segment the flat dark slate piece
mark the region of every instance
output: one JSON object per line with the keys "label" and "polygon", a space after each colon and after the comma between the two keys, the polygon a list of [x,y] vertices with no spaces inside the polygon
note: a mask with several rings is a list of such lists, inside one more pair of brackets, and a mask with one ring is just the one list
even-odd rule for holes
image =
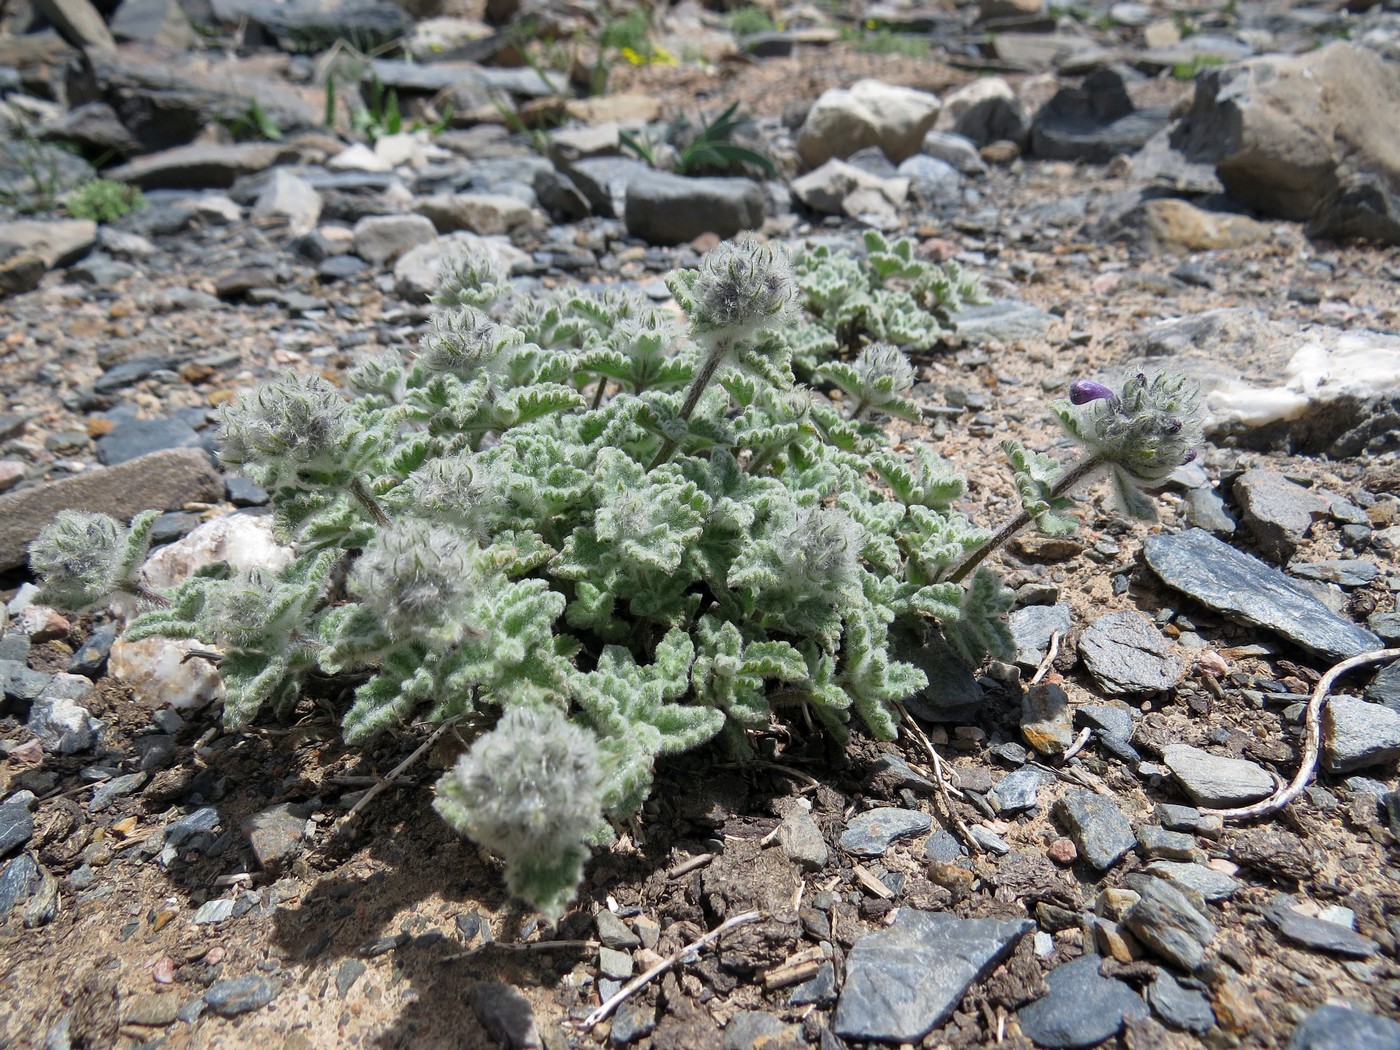
{"label": "flat dark slate piece", "polygon": [[1330,659],[1338,660],[1383,647],[1378,636],[1337,615],[1278,570],[1232,547],[1198,528],[1176,535],[1161,535],[1148,538],[1144,547],[1147,564],[1168,586],[1225,615],[1275,632],[1303,648]]}
{"label": "flat dark slate piece", "polygon": [[1017,1016],[1021,1028],[1037,1045],[1057,1050],[1075,1050],[1096,1045],[1121,1031],[1126,1020],[1139,1020],[1148,1016],[1148,1008],[1139,995],[1119,980],[1103,977],[1098,970],[1102,960],[1096,955],[1085,955],[1052,971],[1046,978],[1050,993],[1021,1009]]}
{"label": "flat dark slate piece", "polygon": [[832,1026],[841,1037],[900,1043],[915,1042],[949,1018],[969,986],[989,973],[1010,954],[1019,938],[1035,928],[1031,920],[958,919],[952,915],[902,908],[891,927],[864,936],[848,955],[846,978]]}

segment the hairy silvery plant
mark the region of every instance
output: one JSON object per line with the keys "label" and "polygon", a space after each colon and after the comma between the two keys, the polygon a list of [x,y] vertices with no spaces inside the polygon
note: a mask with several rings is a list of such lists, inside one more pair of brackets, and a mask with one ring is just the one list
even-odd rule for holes
{"label": "hairy silvery plant", "polygon": [[149,548],[152,527],[159,514],[155,510],[138,514],[126,528],[107,515],[70,510],[60,512],[29,546],[30,567],[44,580],[38,600],[79,612],[120,592],[157,604],[164,604],[164,599],[150,591],[138,580],[137,575]]}
{"label": "hairy silvery plant", "polygon": [[1107,473],[1113,485],[1115,499],[1126,514],[1143,520],[1156,521],[1155,506],[1142,489],[1160,484],[1175,469],[1194,460],[1203,435],[1197,388],[1179,374],[1162,373],[1150,378],[1138,372],[1125,380],[1119,393],[1095,381],[1079,380],[1071,384],[1069,399],[1051,405],[1062,427],[1084,450],[1078,458],[1065,466],[1014,441],[1003,443],[1016,473],[1016,484],[1024,509],[1006,522],[947,578],[954,583],[963,579],[989,555],[1032,521],[1046,534],[1055,535],[1073,531],[1077,522],[1066,514],[1072,490],[1098,474]]}
{"label": "hairy silvery plant", "polygon": [[[944,311],[975,289],[955,269],[918,260],[911,243],[871,236],[862,256],[812,249],[794,269],[782,247],[748,236],[716,248],[697,269],[671,275],[683,327],[635,293],[569,294],[518,302],[499,273],[475,264],[448,268],[432,322],[414,356],[388,351],[355,367],[344,392],[320,377],[286,377],[241,397],[223,413],[224,458],[270,489],[276,527],[295,555],[279,573],[206,568],[128,626],[128,637],[166,634],[218,647],[230,729],[295,703],[312,671],[357,684],[341,726],[351,746],[419,720],[480,734],[438,788],[437,808],[453,827],[503,858],[511,890],[554,917],[576,893],[589,851],[645,802],[658,759],[717,741],[737,759],[752,754],[753,737],[793,710],[840,739],[856,724],[882,740],[896,736],[901,702],[927,684],[924,672],[892,655],[893,626],[936,627],[969,662],[1010,654],[1007,588],[979,561],[1009,534],[978,528],[955,509],[966,488],[959,472],[926,447],[896,454],[875,417],[917,418],[906,355],[942,329]],[[1063,410],[1085,458],[1064,470],[1023,450],[1012,451],[1029,520],[1054,527],[1069,485],[1102,468],[1151,482],[1198,433],[1186,394],[1164,381],[1132,382],[1120,393]],[[127,530],[106,519],[61,519],[35,549],[34,564],[55,602],[84,605],[131,587],[150,523],[144,515]],[[796,384],[792,354],[811,354],[807,377],[844,390],[841,405]]]}

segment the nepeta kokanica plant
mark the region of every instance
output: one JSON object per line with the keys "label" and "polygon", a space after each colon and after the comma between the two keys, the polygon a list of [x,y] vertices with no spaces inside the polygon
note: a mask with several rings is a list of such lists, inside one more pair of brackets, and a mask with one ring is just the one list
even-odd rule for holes
{"label": "nepeta kokanica plant", "polygon": [[[669,279],[685,325],[635,292],[563,293],[522,301],[489,265],[450,267],[416,355],[386,352],[355,367],[344,392],[319,376],[281,378],[224,409],[222,455],[271,491],[275,526],[295,553],[278,573],[210,567],[170,591],[170,605],[138,616],[127,635],[195,638],[219,650],[229,728],[295,702],[312,671],[357,684],[342,727],[352,745],[419,719],[479,732],[460,763],[439,782],[437,807],[452,826],[502,857],[511,889],[553,917],[574,896],[588,853],[647,799],[657,759],[717,740],[741,759],[781,713],[797,710],[840,739],[854,722],[883,740],[895,737],[900,703],[927,684],[922,670],[892,654],[894,626],[935,625],[967,661],[1010,654],[1007,588],[979,562],[1011,533],[977,528],[955,509],[966,487],[956,470],[927,447],[897,455],[876,417],[917,418],[907,349],[928,345],[955,304],[976,290],[955,268],[918,259],[911,243],[868,234],[864,256],[805,248],[792,263],[781,247],[744,236]],[[1069,485],[1102,468],[1152,482],[1199,435],[1185,391],[1164,380],[1130,381],[1125,391],[1061,413],[1086,454],[1067,470],[1022,449],[1012,451],[1028,521],[1056,528]],[[33,564],[56,602],[86,605],[131,585],[149,524],[62,518],[35,548]],[[797,385],[793,358],[804,377],[844,391],[840,404]]]}
{"label": "nepeta kokanica plant", "polygon": [[1174,469],[1193,460],[1203,436],[1196,386],[1182,376],[1166,372],[1150,378],[1140,372],[1125,379],[1120,394],[1095,381],[1079,380],[1071,384],[1069,400],[1051,405],[1063,429],[1085,450],[1075,461],[1065,466],[1014,441],[1003,443],[1013,466],[1023,510],[1010,519],[948,578],[959,582],[987,556],[1032,521],[1046,534],[1063,534],[1075,529],[1075,521],[1066,515],[1072,490],[1098,473],[1109,473],[1116,500],[1126,514],[1144,520],[1156,520],[1155,506],[1142,489],[1161,483]]}

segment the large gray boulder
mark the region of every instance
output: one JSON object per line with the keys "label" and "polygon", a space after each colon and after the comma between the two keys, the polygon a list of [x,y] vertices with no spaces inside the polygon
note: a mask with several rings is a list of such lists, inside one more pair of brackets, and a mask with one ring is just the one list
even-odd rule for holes
{"label": "large gray boulder", "polygon": [[1395,115],[1400,109],[1400,70],[1370,50],[1339,41],[1312,53],[1294,56],[1273,55],[1204,71],[1197,77],[1193,106],[1172,134],[1172,144],[1193,160],[1212,162],[1231,197],[1265,214],[1296,220],[1311,220],[1315,234],[1370,237],[1387,243],[1400,243],[1400,137],[1395,134]]}
{"label": "large gray boulder", "polygon": [[652,244],[669,245],[687,242],[708,231],[728,239],[743,230],[755,229],[762,225],[764,216],[763,195],[759,185],[744,178],[688,178],[664,172],[647,171],[632,179],[627,185],[624,217],[628,232]]}

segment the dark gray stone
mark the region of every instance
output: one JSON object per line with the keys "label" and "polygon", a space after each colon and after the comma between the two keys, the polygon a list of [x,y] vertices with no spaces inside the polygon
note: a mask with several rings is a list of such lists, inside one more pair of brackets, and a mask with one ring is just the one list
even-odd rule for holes
{"label": "dark gray stone", "polygon": [[261,1008],[272,1002],[281,991],[281,984],[272,978],[259,975],[250,976],[218,981],[205,992],[203,1000],[211,1010],[223,1017],[235,1017]]}
{"label": "dark gray stone", "polygon": [[165,830],[166,844],[177,848],[196,835],[212,832],[220,825],[221,819],[217,809],[211,806],[205,806],[171,823]]}
{"label": "dark gray stone", "polygon": [[641,942],[637,935],[616,915],[606,908],[599,911],[595,916],[595,923],[601,943],[611,949],[628,951],[640,947]]}
{"label": "dark gray stone", "polygon": [[934,863],[945,863],[954,861],[967,855],[967,850],[952,833],[940,828],[930,836],[925,845],[924,854],[924,860]]}
{"label": "dark gray stone", "polygon": [[1058,631],[1062,640],[1067,636],[1072,626],[1071,612],[1068,604],[1060,603],[1053,605],[1031,605],[1013,610],[1009,616],[1009,624],[1016,647],[1016,662],[1022,666],[1037,667],[1047,654],[1052,634]]}
{"label": "dark gray stone", "polygon": [[1089,704],[1077,708],[1075,712],[1076,719],[1082,723],[1087,723],[1097,735],[1114,737],[1126,741],[1131,739],[1134,728],[1133,714],[1128,708],[1104,704]]}
{"label": "dark gray stone", "polygon": [[1144,616],[1132,611],[1122,611],[1098,617],[1081,633],[1078,649],[1087,669],[1106,694],[1118,696],[1135,696],[1172,689],[1182,678],[1185,668],[1180,658],[1174,655],[1161,635]]}
{"label": "dark gray stone", "polygon": [[128,796],[143,786],[149,775],[140,771],[115,777],[101,784],[94,790],[88,810],[93,813],[101,812],[110,806],[113,801]]}
{"label": "dark gray stone", "polygon": [[573,162],[566,171],[567,176],[588,201],[594,213],[601,216],[621,218],[625,214],[628,187],[633,179],[652,173],[651,169],[640,161],[621,157],[592,157]]}
{"label": "dark gray stone", "polygon": [[1190,523],[1211,533],[1222,536],[1232,536],[1238,524],[1226,509],[1224,500],[1215,488],[1208,486],[1190,488],[1186,495]]}
{"label": "dark gray stone", "polygon": [[17,803],[0,805],[0,857],[7,856],[27,844],[32,837],[34,829],[33,818],[27,806]]}
{"label": "dark gray stone", "polygon": [[1119,1033],[1127,1020],[1140,1020],[1148,1017],[1148,1008],[1141,998],[1121,981],[1101,976],[1099,970],[1102,960],[1096,955],[1085,955],[1050,972],[1045,978],[1050,993],[1017,1011],[1017,1019],[1022,1031],[1038,1045],[1053,1050],[1072,1050],[1095,1045]]}
{"label": "dark gray stone", "polygon": [[1379,950],[1377,942],[1345,926],[1318,918],[1301,914],[1286,904],[1269,909],[1267,916],[1282,937],[1293,943],[1309,949],[1351,958],[1368,958]]}
{"label": "dark gray stone", "polygon": [[1187,988],[1180,984],[1170,972],[1159,968],[1154,981],[1148,990],[1148,999],[1154,1012],[1168,1027],[1197,1034],[1207,1032],[1215,1023],[1215,1016],[1209,1000],[1202,991]]}
{"label": "dark gray stone", "polygon": [[1101,70],[1086,77],[1081,87],[1064,87],[1034,115],[1031,130],[1031,153],[1040,158],[1105,163],[1117,155],[1135,153],[1170,122],[1169,110],[1162,108],[1135,110],[1120,75],[1112,70]]}
{"label": "dark gray stone", "polygon": [[1327,1004],[1315,1008],[1295,1029],[1288,1050],[1400,1050],[1400,1024],[1394,1020],[1369,1014],[1357,1009]]}
{"label": "dark gray stone", "polygon": [[1392,710],[1400,710],[1400,661],[1392,663],[1376,675],[1366,688],[1364,696],[1367,700],[1384,706]]}
{"label": "dark gray stone", "polygon": [[934,783],[916,772],[901,758],[897,755],[887,753],[882,755],[873,762],[867,772],[867,779],[873,783],[878,782],[896,790],[906,788],[922,794],[933,794],[937,789]]}
{"label": "dark gray stone", "polygon": [[1217,931],[1215,926],[1193,901],[1190,893],[1163,879],[1150,876],[1130,876],[1131,885],[1141,896],[1124,917],[1123,923],[1144,945],[1178,967],[1191,972],[1198,970],[1204,962],[1205,950]]}
{"label": "dark gray stone", "polygon": [[1230,899],[1242,887],[1242,883],[1230,876],[1201,864],[1164,860],[1158,860],[1148,865],[1147,872],[1173,883],[1184,889],[1199,893],[1205,901],[1215,903]]}
{"label": "dark gray stone", "polygon": [[164,357],[162,358],[141,358],[121,362],[106,370],[93,384],[93,388],[96,393],[110,393],[139,381],[157,371],[173,369],[178,367],[179,359]]}
{"label": "dark gray stone", "polygon": [[53,675],[31,669],[18,660],[0,660],[0,688],[6,698],[28,704],[37,699],[52,680]]}
{"label": "dark gray stone", "polygon": [[131,420],[120,424],[97,441],[97,457],[104,466],[113,466],[155,452],[178,448],[203,448],[203,438],[180,418],[164,418]]}
{"label": "dark gray stone", "polygon": [[983,690],[970,669],[952,649],[938,632],[917,638],[897,625],[891,633],[896,657],[913,663],[926,674],[929,685],[904,700],[905,706],[917,718],[930,722],[955,722],[976,716],[984,700]]}
{"label": "dark gray stone", "polygon": [[1143,545],[1147,564],[1166,584],[1208,607],[1245,623],[1268,628],[1306,649],[1330,659],[1342,659],[1382,647],[1378,636],[1338,616],[1280,571],[1234,549],[1199,528],[1181,534],[1150,536]]}
{"label": "dark gray stone", "polygon": [[279,868],[300,851],[309,810],[304,804],[280,803],[251,815],[245,819],[243,828],[258,863],[265,871]]}
{"label": "dark gray stone", "polygon": [[[245,23],[266,37],[274,39],[283,50],[309,54],[327,49],[340,40],[355,40],[357,49],[372,52],[411,33],[414,24],[405,10],[392,0],[344,0],[338,3],[324,3],[319,0],[293,0],[283,3],[272,0],[212,0],[212,9],[222,22],[233,24]],[[373,62],[373,66],[389,68],[397,63]],[[387,71],[382,80],[389,84]]]}
{"label": "dark gray stone", "polygon": [[959,919],[951,915],[903,908],[898,911],[893,925],[860,938],[847,957],[846,978],[832,1023],[833,1030],[843,1038],[914,1043],[948,1019],[971,983],[986,976],[1010,954],[1019,939],[1035,928],[1031,920]]}
{"label": "dark gray stone", "polygon": [[743,230],[753,230],[762,225],[764,216],[763,193],[757,183],[741,178],[689,178],[669,173],[649,170],[630,179],[626,188],[624,219],[629,233],[655,245],[674,245],[688,242],[705,233],[712,233],[728,240]]}
{"label": "dark gray stone", "polygon": [[115,628],[107,626],[96,629],[71,657],[66,668],[68,673],[82,675],[94,679],[100,676],[105,668],[111,647],[117,636]]}
{"label": "dark gray stone", "polygon": [[1323,712],[1322,739],[1324,768],[1333,773],[1345,772],[1393,761],[1400,757],[1400,712],[1386,706],[1344,696],[1331,697]]}
{"label": "dark gray stone", "polygon": [[1357,559],[1346,559],[1307,563],[1293,563],[1288,566],[1288,572],[1296,577],[1330,583],[1352,588],[1364,586],[1374,581],[1381,574],[1378,565],[1374,562]]}
{"label": "dark gray stone", "polygon": [[1042,773],[1033,767],[1027,766],[1010,773],[1000,781],[992,791],[990,796],[1002,813],[1016,813],[1033,808],[1037,804],[1039,787],[1042,781]]}
{"label": "dark gray stone", "polygon": [[1306,488],[1273,471],[1254,469],[1246,472],[1235,480],[1232,491],[1241,508],[1243,524],[1249,529],[1261,551],[1282,563],[1290,558],[1307,536],[1314,521],[1326,518],[1328,511],[1327,501]]}
{"label": "dark gray stone", "polygon": [[614,1046],[625,1046],[648,1035],[656,1028],[656,1007],[645,1002],[634,999],[621,1005],[614,1015],[608,1041]]}
{"label": "dark gray stone", "polygon": [[471,988],[469,1001],[481,1024],[495,1040],[517,1050],[534,1050],[542,1045],[530,1002],[517,988],[500,981],[480,981]]}
{"label": "dark gray stone", "polygon": [[1098,871],[1105,871],[1136,846],[1137,839],[1127,818],[1112,800],[1085,789],[1070,788],[1052,806],[1054,816],[1065,828],[1084,860]]}
{"label": "dark gray stone", "polygon": [[836,1000],[838,991],[834,965],[830,962],[822,962],[816,975],[809,980],[795,987],[788,999],[788,1005],[828,1004]]}
{"label": "dark gray stone", "polygon": [[928,814],[892,807],[882,807],[858,814],[851,819],[839,838],[840,845],[846,852],[863,857],[880,857],[898,840],[927,833],[932,825]]}
{"label": "dark gray stone", "polygon": [[16,857],[6,865],[0,876],[0,919],[4,918],[16,905],[27,900],[39,886],[42,878],[39,869],[31,856],[26,853]]}

